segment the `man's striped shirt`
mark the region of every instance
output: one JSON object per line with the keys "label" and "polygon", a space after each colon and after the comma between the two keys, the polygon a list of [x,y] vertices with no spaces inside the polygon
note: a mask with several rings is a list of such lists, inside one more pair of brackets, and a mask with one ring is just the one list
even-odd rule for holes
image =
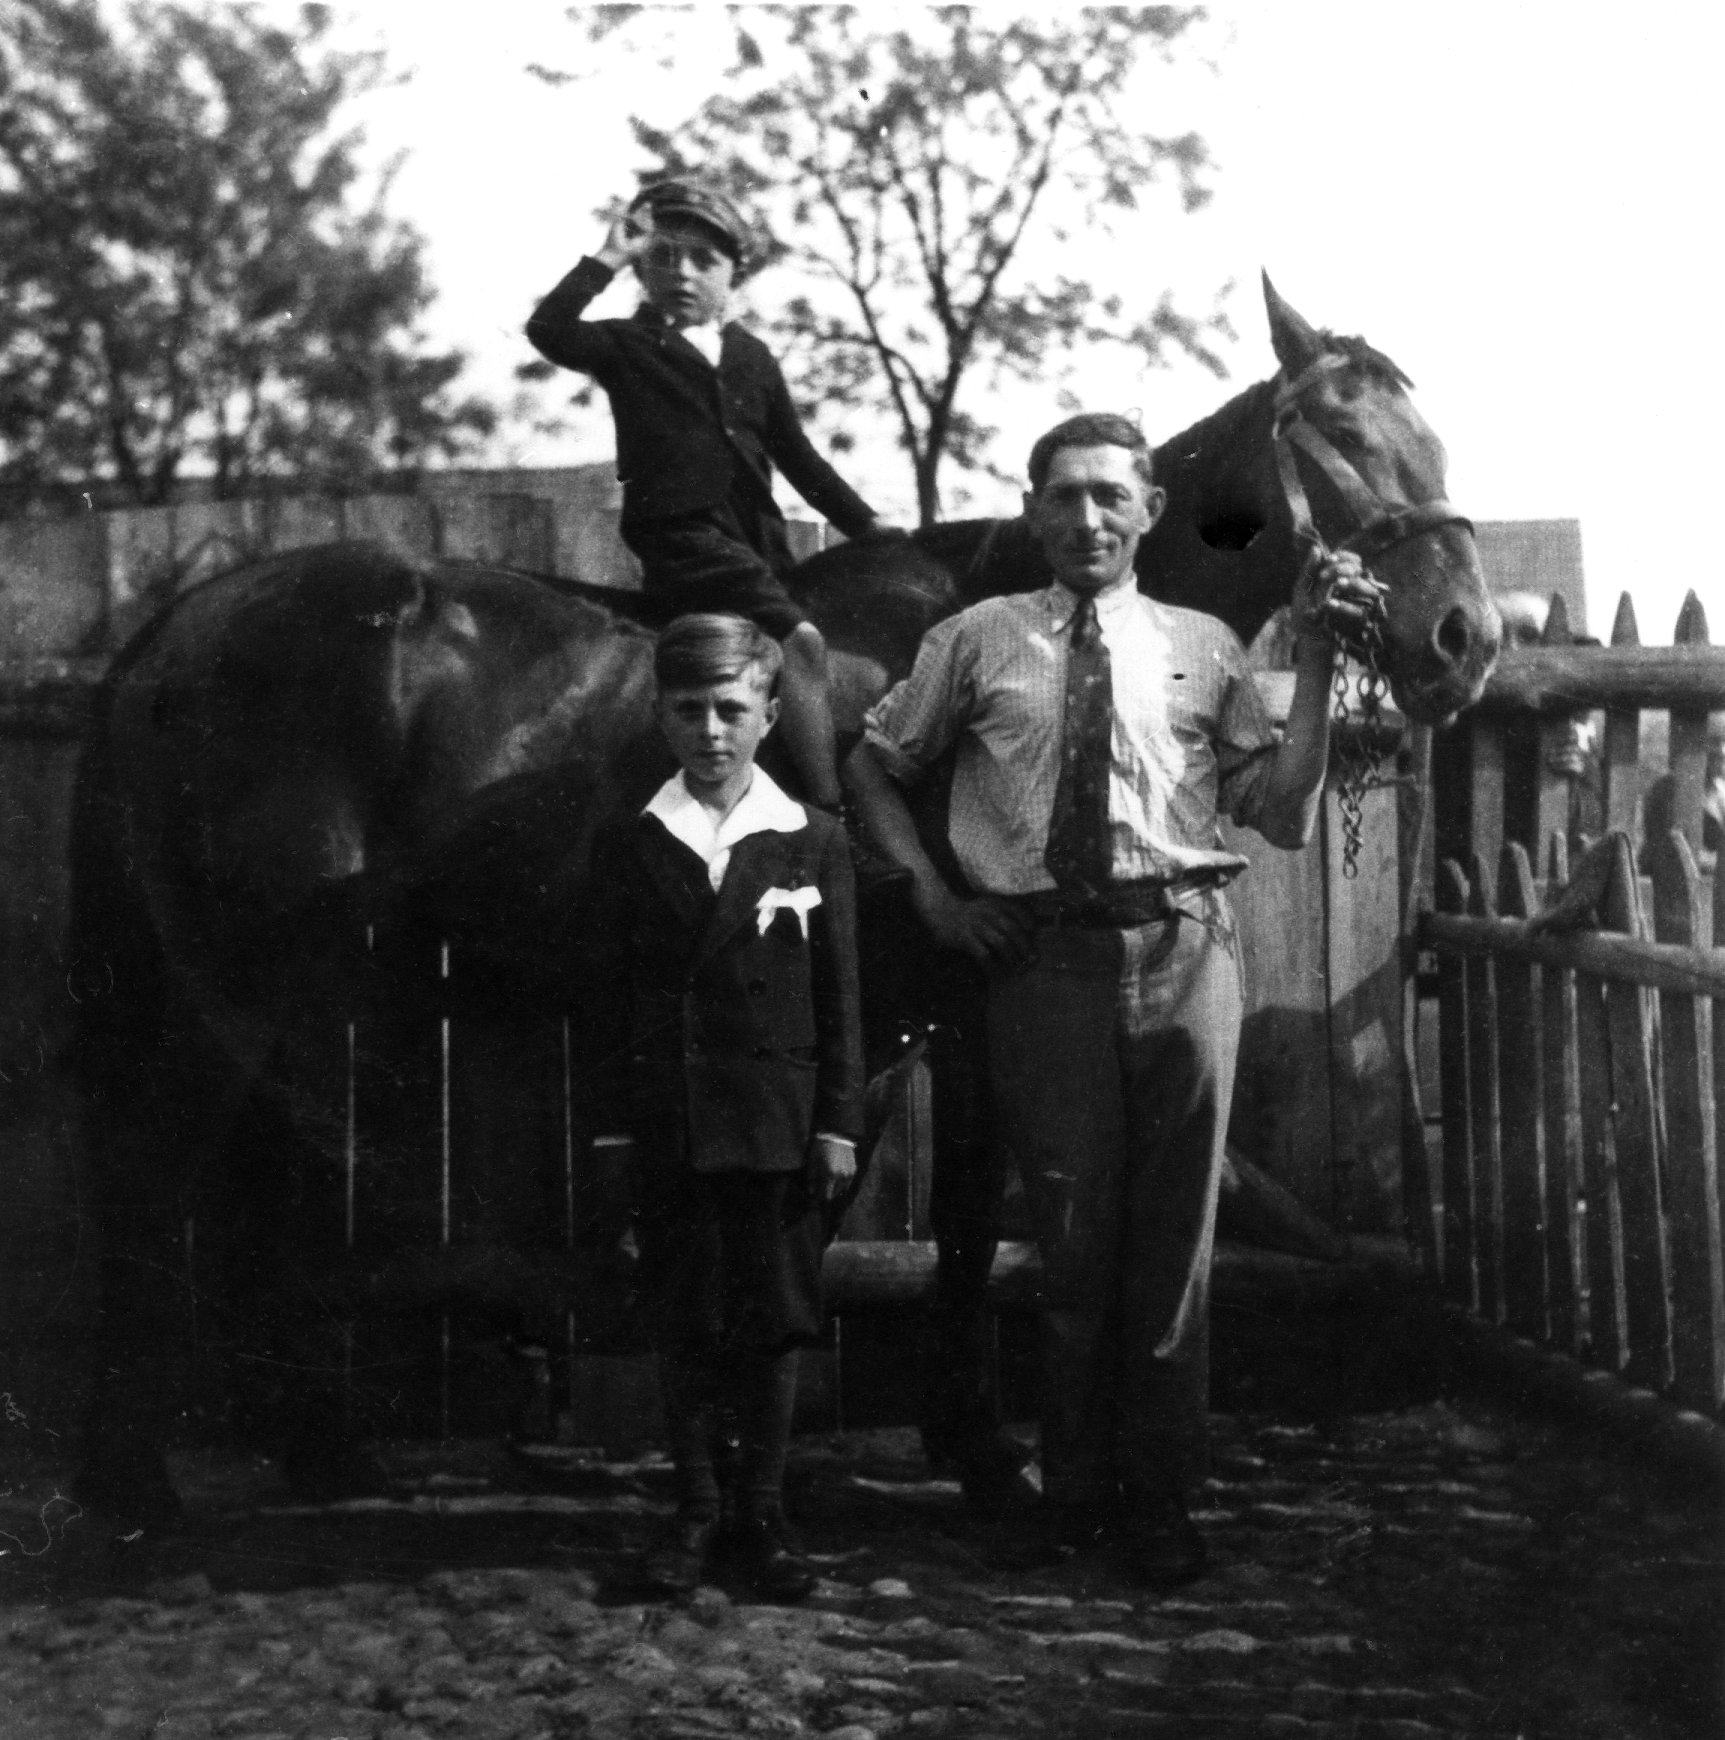
{"label": "man's striped shirt", "polygon": [[[866,736],[896,780],[909,785],[950,747],[956,750],[948,834],[963,873],[976,891],[1019,895],[1055,887],[1043,857],[1058,783],[1067,659],[1077,596],[1059,583],[1038,592],[986,600],[932,627],[922,642],[913,671],[866,716]],[[1259,817],[1276,738],[1236,635],[1215,617],[1150,601],[1129,580],[1097,599],[1099,623],[1110,657],[1114,709],[1109,797],[1113,879],[1176,878],[1200,871],[1227,880],[1247,862],[1221,847],[1218,812],[1249,826]]]}

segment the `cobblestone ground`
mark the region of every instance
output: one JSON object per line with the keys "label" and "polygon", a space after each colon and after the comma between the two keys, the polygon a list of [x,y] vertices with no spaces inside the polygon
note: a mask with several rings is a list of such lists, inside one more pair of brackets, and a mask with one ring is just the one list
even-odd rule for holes
{"label": "cobblestone ground", "polygon": [[60,1500],[52,1466],[12,1478],[2,1504],[0,1734],[34,1739],[527,1740],[637,1736],[1139,1736],[1661,1736],[1725,1734],[1725,1567],[1718,1504],[1680,1496],[1552,1428],[1438,1405],[1308,1427],[1249,1417],[1218,1420],[1219,1470],[1198,1514],[1216,1561],[1211,1576],[1168,1599],[1136,1591],[1106,1554],[1030,1575],[992,1569],[990,1540],[967,1522],[955,1487],[928,1479],[909,1431],[798,1440],[791,1503],[825,1578],[804,1608],[762,1607],[715,1586],[682,1605],[645,1603],[630,1583],[630,1557],[669,1507],[666,1469],[543,1455],[532,1475],[489,1448],[418,1454],[413,1498],[312,1509],[287,1504],[266,1464],[186,1460],[178,1472],[194,1499],[191,1528],[178,1538],[115,1540]]}

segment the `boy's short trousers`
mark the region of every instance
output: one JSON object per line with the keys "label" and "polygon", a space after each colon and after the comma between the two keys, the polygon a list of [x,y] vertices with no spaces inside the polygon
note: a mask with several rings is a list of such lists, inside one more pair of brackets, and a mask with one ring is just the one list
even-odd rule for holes
{"label": "boy's short trousers", "polygon": [[819,1338],[824,1328],[820,1273],[823,1240],[822,1217],[805,1184],[802,1172],[697,1173],[684,1167],[674,1179],[645,1167],[639,1227],[642,1251],[641,1273],[657,1347],[691,1358],[727,1358],[739,1353],[775,1353]]}
{"label": "boy's short trousers", "polygon": [[643,593],[665,620],[689,612],[729,612],[745,616],[779,641],[808,619],[780,581],[771,554],[790,564],[781,524],[750,514],[770,554],[764,554],[747,535],[740,514],[729,505],[623,527],[624,540],[644,564]]}

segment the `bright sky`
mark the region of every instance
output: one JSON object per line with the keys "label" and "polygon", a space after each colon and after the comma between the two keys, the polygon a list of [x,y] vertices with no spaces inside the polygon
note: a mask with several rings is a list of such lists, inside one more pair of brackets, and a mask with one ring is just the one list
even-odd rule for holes
{"label": "bright sky", "polygon": [[[1725,107],[1717,98],[1725,9],[1697,4],[1593,5],[1584,0],[1453,0],[1442,6],[1343,0],[1216,0],[1202,40],[1214,70],[1189,60],[1148,125],[1198,127],[1218,160],[1213,205],[1193,218],[1157,214],[1116,254],[1121,294],[1141,274],[1147,298],[1173,284],[1196,310],[1223,280],[1236,279],[1228,384],[1188,364],[1133,380],[1125,397],[1117,361],[1085,383],[1087,403],[1140,405],[1153,438],[1172,433],[1273,368],[1256,281],[1260,265],[1313,323],[1364,334],[1413,376],[1421,409],[1449,447],[1451,499],[1476,518],[1581,518],[1593,631],[1607,628],[1620,590],[1633,592],[1644,641],[1667,641],[1685,590],[1697,589],[1725,640],[1725,594],[1705,527],[1725,470],[1725,348],[1714,265],[1725,194]],[[369,98],[358,114],[379,154],[407,151],[390,206],[426,233],[439,298],[429,329],[472,355],[475,382],[506,394],[513,366],[529,356],[519,330],[531,303],[598,237],[589,213],[608,194],[633,188],[629,111],[672,122],[694,107],[725,63],[699,15],[689,18],[683,62],[667,75],[636,62],[600,62],[582,83],[552,90],[523,71],[530,60],[574,68],[590,51],[554,0],[487,0],[483,6],[349,0],[345,39],[384,43],[409,86]],[[1051,396],[979,409],[1004,425],[997,457],[1009,467],[1055,411]],[[604,454],[602,419],[585,439],[516,442],[513,457],[551,465]],[[910,492],[899,462],[857,478],[879,504],[908,518]],[[985,482],[978,509],[1013,505]]]}

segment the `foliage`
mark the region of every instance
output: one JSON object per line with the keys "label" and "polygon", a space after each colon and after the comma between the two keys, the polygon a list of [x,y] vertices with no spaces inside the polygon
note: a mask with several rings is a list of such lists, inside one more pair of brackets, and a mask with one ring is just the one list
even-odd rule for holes
{"label": "foliage", "polygon": [[167,500],[182,470],[208,470],[217,493],[236,496],[276,478],[353,489],[375,471],[461,451],[494,422],[489,406],[451,391],[463,358],[426,352],[414,324],[430,300],[417,234],[385,217],[380,200],[355,210],[360,135],[332,131],[342,106],[385,80],[380,56],[337,52],[325,45],[327,8],[304,5],[296,29],[272,27],[245,5],[212,10],[135,0],[117,21],[95,0],[11,0],[0,16],[0,483],[15,501],[104,478],[140,504]]}
{"label": "foliage", "polygon": [[[967,407],[962,390],[977,377],[1049,383],[1079,346],[1115,345],[1153,364],[1179,351],[1224,375],[1212,341],[1230,331],[1219,313],[1203,320],[1181,313],[1166,294],[1146,309],[1063,269],[1115,221],[1136,212],[1149,185],[1171,175],[1187,212],[1206,201],[1207,148],[1195,133],[1160,136],[1139,123],[1140,71],[1152,55],[1168,61],[1200,12],[1176,6],[1094,8],[985,22],[968,7],[941,7],[892,29],[872,29],[853,7],[732,7],[735,62],[692,118],[668,130],[636,117],[633,127],[657,174],[699,172],[721,181],[773,223],[767,254],[807,273],[807,292],[791,294],[774,322],[801,396],[835,412],[885,411],[913,465],[922,520],[936,517],[942,462],[978,468],[994,432]],[[661,13],[649,8],[609,6],[573,13],[594,43],[628,39],[643,50]]]}

